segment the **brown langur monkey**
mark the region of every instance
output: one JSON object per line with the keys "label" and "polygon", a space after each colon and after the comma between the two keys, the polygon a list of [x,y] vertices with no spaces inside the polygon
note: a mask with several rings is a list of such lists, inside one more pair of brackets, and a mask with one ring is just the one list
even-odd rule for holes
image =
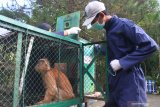
{"label": "brown langur monkey", "polygon": [[41,73],[42,79],[44,84],[45,90],[45,95],[43,100],[35,104],[40,104],[49,103],[53,101],[64,100],[73,98],[74,96],[73,90],[71,85],[68,79],[64,73],[60,71],[59,72],[57,68],[51,68],[50,64],[49,63],[48,59],[40,59],[35,67],[35,70],[40,73]]}

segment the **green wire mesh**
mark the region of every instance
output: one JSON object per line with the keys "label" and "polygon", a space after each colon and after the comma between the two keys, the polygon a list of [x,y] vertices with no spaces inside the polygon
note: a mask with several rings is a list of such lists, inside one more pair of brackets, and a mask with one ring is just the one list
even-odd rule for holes
{"label": "green wire mesh", "polygon": [[86,45],[84,47],[84,72],[85,70],[84,79],[84,94],[86,98],[96,99],[107,100],[105,99],[107,95],[106,94],[108,90],[106,90],[107,84],[108,86],[107,82],[108,76],[107,78],[106,61],[106,57],[104,52],[102,56],[102,50],[98,49],[95,48],[95,45],[100,45],[104,46],[106,45],[105,43],[101,44],[96,44],[92,43],[94,44]]}
{"label": "green wire mesh", "polygon": [[13,97],[14,81],[15,64],[16,53],[17,37],[15,32],[12,32],[7,35],[1,35],[0,38],[0,107],[11,107],[13,102]]}
{"label": "green wire mesh", "polygon": [[[51,67],[55,67],[55,64],[58,68],[59,69],[59,72],[64,72],[66,76],[67,76],[72,86],[74,91],[75,97],[79,97],[80,94],[79,93],[78,85],[79,85],[79,63],[81,62],[79,61],[79,45],[64,41],[55,38],[47,38],[38,37],[33,35],[23,34],[23,36],[22,36],[22,52],[21,52],[20,81],[19,81],[19,84],[21,86],[21,79],[24,78],[22,92],[21,94],[19,94],[19,99],[20,99],[19,106],[30,106],[30,105],[35,105],[35,103],[36,103],[44,98],[45,89],[44,89],[43,82],[41,77],[40,74],[35,71],[34,67],[36,65],[37,61],[42,58],[47,58],[49,61],[51,65]],[[14,80],[15,79],[14,74],[15,74],[16,51],[17,51],[17,32],[10,32],[9,34],[0,37],[0,84],[1,84],[1,87],[0,87],[0,107],[12,107],[13,106]],[[33,39],[32,47],[30,47],[30,43],[32,38],[35,38]],[[29,47],[31,48],[30,53],[28,53]],[[28,60],[28,63],[26,64],[26,60]],[[29,54],[29,57],[27,58],[27,55]],[[23,76],[23,73],[25,76]],[[26,68],[26,71],[25,71]],[[25,74],[24,71],[25,71]]]}

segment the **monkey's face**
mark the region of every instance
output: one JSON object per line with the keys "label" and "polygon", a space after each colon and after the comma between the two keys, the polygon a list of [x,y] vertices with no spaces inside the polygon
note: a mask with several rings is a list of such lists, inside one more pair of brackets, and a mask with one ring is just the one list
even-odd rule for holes
{"label": "monkey's face", "polygon": [[48,71],[49,69],[50,71],[50,65],[47,59],[40,59],[35,67],[35,70],[40,73],[44,73]]}

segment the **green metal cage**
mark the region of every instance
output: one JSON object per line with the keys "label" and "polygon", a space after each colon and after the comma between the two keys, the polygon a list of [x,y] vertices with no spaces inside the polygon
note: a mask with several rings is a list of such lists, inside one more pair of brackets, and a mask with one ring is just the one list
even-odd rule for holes
{"label": "green metal cage", "polygon": [[[96,52],[94,51],[95,44],[106,44],[106,42],[91,43],[77,36],[73,39],[74,35],[67,37],[61,36],[32,26],[24,23],[19,22],[1,15],[0,16],[0,28],[8,30],[8,34],[0,35],[0,85],[1,83],[0,90],[0,107],[54,107],[52,106],[59,107],[65,107],[76,106],[83,107],[83,102],[87,101],[84,99],[96,99],[107,100],[108,96],[108,85],[107,78],[108,74],[107,69],[107,63],[103,64],[104,67],[100,66],[99,65],[97,69],[97,64],[102,59],[98,59],[100,55],[100,51]],[[69,100],[52,102],[52,103],[40,105],[36,105],[37,102],[41,100],[44,96],[45,91],[40,74],[36,73],[34,68],[37,62],[40,58],[47,58],[49,61],[52,67],[58,67],[59,71],[65,73],[69,80],[73,88],[74,94],[75,94],[75,98]],[[80,13],[78,11],[77,15],[71,14],[72,18],[75,18],[78,14],[78,18]],[[91,96],[96,92],[102,93],[98,96]],[[69,22],[71,27],[75,25],[68,21],[67,20],[67,24]],[[103,76],[104,80],[100,79],[99,80],[99,76]],[[107,57],[101,58],[107,62]],[[102,68],[102,70],[99,69]],[[100,72],[101,70],[102,74]]]}
{"label": "green metal cage", "polygon": [[[66,65],[66,67],[63,72],[64,72],[70,81],[74,91],[75,98],[70,101],[67,101],[67,104],[63,103],[67,106],[78,104],[80,104],[82,99],[81,91],[79,87],[82,87],[80,81],[82,69],[81,70],[82,63],[81,65],[82,55],[80,54],[82,49],[81,45],[83,44],[74,40],[57,35],[26,24],[13,20],[4,16],[0,16],[0,24],[1,28],[7,29],[9,31],[7,35],[2,35],[0,39],[1,63],[4,67],[1,67],[0,80],[1,84],[0,95],[0,107],[14,107],[21,106],[19,107],[29,106],[33,106],[38,101],[43,98],[44,94],[44,89],[40,75],[34,70],[35,65],[40,58],[47,58],[53,68],[56,63],[59,67],[62,63]],[[59,103],[59,101],[54,103]],[[55,104],[51,104],[52,106]]]}

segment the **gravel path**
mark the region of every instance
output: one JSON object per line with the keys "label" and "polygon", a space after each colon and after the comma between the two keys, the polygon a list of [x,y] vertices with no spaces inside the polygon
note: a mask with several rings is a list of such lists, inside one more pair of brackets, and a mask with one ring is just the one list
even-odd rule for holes
{"label": "gravel path", "polygon": [[[160,95],[148,95],[148,104],[149,106],[147,107],[160,107]],[[97,105],[97,107],[98,107],[98,106]]]}
{"label": "gravel path", "polygon": [[[148,107],[160,107],[160,95],[153,95],[149,94],[148,97]],[[99,101],[93,100],[89,102],[89,106],[87,107],[101,107],[105,104],[104,103],[103,101]]]}

